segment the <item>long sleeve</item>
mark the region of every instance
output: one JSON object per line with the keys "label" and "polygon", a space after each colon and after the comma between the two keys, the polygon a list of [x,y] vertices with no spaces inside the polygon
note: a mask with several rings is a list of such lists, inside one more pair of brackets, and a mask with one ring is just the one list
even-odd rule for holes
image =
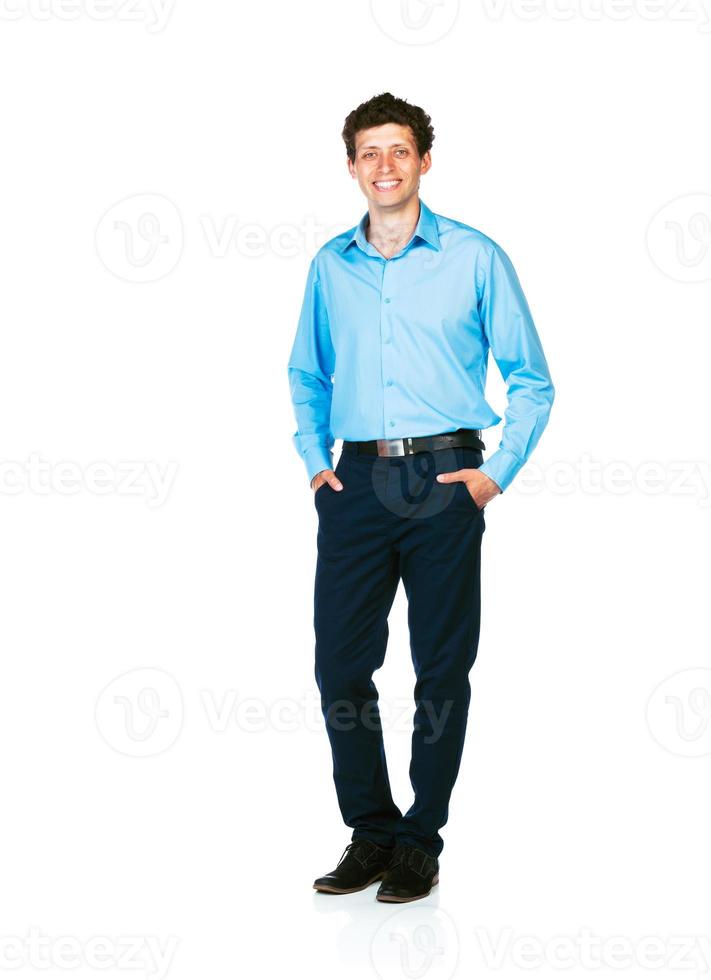
{"label": "long sleeve", "polygon": [[481,465],[480,470],[496,482],[503,492],[530,456],[547,424],[555,393],[545,356],[525,297],[511,261],[501,248],[494,244],[487,266],[483,267],[478,284],[479,314],[491,351],[507,387],[508,405],[505,414],[503,431],[498,450]]}
{"label": "long sleeve", "polygon": [[332,448],[335,440],[330,428],[330,413],[332,393],[332,378],[335,368],[335,354],[331,340],[326,307],[318,279],[317,257],[314,257],[309,268],[301,312],[288,364],[288,376],[297,429],[292,438],[293,444],[305,463],[309,481],[321,470],[332,467]]}

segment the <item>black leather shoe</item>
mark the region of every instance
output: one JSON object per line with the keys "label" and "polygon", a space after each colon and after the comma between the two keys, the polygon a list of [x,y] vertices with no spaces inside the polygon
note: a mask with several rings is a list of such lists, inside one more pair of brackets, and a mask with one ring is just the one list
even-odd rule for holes
{"label": "black leather shoe", "polygon": [[430,894],[432,886],[438,883],[439,862],[436,858],[411,845],[403,844],[396,847],[395,852],[386,870],[376,896],[377,900],[385,902],[409,902],[425,897]]}
{"label": "black leather shoe", "polygon": [[346,848],[335,870],[315,881],[313,886],[317,891],[330,893],[343,894],[360,891],[381,878],[394,853],[394,848],[383,848],[364,838],[360,838],[352,841]]}

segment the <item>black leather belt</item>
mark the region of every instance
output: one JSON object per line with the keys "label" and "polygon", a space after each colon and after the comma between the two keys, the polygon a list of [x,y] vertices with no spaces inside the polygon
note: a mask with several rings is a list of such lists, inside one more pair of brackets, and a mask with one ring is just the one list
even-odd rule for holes
{"label": "black leather belt", "polygon": [[481,430],[477,430],[461,428],[453,431],[433,435],[409,437],[394,439],[384,439],[361,441],[343,441],[343,448],[353,452],[382,456],[404,456],[423,451],[432,451],[462,446],[483,450],[485,446],[481,439]]}

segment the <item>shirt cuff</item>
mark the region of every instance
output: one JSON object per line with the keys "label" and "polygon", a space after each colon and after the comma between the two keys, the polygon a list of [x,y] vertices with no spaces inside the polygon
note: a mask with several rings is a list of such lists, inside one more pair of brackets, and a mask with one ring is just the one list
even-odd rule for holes
{"label": "shirt cuff", "polygon": [[502,492],[508,487],[525,463],[509,451],[504,449],[499,449],[479,467],[479,471],[485,474],[497,484]]}
{"label": "shirt cuff", "polygon": [[333,461],[332,452],[324,446],[310,446],[303,452],[302,457],[306,467],[309,485],[315,475],[323,469],[333,469]]}

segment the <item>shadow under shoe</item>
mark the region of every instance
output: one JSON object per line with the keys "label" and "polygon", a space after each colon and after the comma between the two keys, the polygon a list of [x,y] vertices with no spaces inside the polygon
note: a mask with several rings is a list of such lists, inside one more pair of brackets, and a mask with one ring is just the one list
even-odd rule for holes
{"label": "shadow under shoe", "polygon": [[345,849],[335,870],[326,875],[315,880],[313,887],[318,891],[327,893],[342,894],[360,891],[376,881],[380,880],[394,853],[394,848],[384,848],[364,838],[360,838],[352,841]]}
{"label": "shadow under shoe", "polygon": [[385,902],[408,902],[423,898],[430,894],[431,889],[439,880],[439,864],[438,859],[411,845],[403,844],[397,846],[391,861],[386,870],[376,896],[377,900]]}

